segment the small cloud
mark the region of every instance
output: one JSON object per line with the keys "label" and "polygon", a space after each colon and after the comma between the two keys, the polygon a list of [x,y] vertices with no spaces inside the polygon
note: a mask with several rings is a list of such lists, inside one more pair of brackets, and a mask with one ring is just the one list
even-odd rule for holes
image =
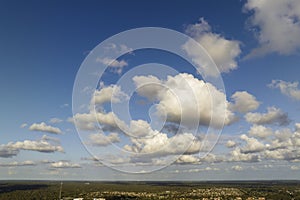
{"label": "small cloud", "polygon": [[293,170],[299,170],[300,168],[299,166],[294,166],[294,165],[290,167],[292,171]]}
{"label": "small cloud", "polygon": [[59,107],[64,108],[69,107],[69,104],[65,103],[66,104],[63,104]]}
{"label": "small cloud", "polygon": [[37,131],[50,133],[55,134],[61,134],[62,132],[59,128],[48,125],[46,123],[42,122],[38,124],[39,123],[36,123],[32,124],[29,128],[29,130],[33,131]]}
{"label": "small cloud", "polygon": [[24,124],[21,124],[20,128],[24,128],[28,126],[28,124],[26,123],[22,123]]}
{"label": "small cloud", "polygon": [[123,67],[128,66],[128,62],[127,62],[124,60],[117,60],[107,57],[103,58],[98,58],[97,57],[96,62],[101,63],[106,66],[108,66],[108,68],[112,70],[113,73],[121,74],[123,70]]}
{"label": "small cloud", "polygon": [[68,161],[60,161],[52,163],[51,164],[50,166],[53,168],[80,168],[82,167],[78,164],[74,164]]}
{"label": "small cloud", "polygon": [[299,82],[288,82],[281,80],[272,80],[272,81],[268,86],[268,87],[273,88],[279,89],[281,93],[289,97],[294,100],[300,101],[300,89],[298,88]]}
{"label": "small cloud", "polygon": [[242,171],[243,169],[244,168],[238,165],[234,165],[236,166],[232,166],[232,169],[236,171]]}
{"label": "small cloud", "polygon": [[267,108],[267,113],[247,113],[245,116],[246,121],[250,123],[259,125],[272,124],[276,124],[280,126],[284,126],[289,124],[290,122],[290,120],[287,114],[287,113],[282,112],[280,109],[274,107],[271,107]]}
{"label": "small cloud", "polygon": [[235,102],[230,105],[230,109],[233,111],[236,111],[242,113],[246,113],[250,111],[256,110],[259,107],[260,103],[261,102],[258,102],[254,96],[245,91],[236,91],[231,97],[231,99]]}
{"label": "small cloud", "polygon": [[63,120],[58,118],[52,118],[48,121],[50,122],[48,123],[55,124],[63,122]]}
{"label": "small cloud", "polygon": [[36,166],[37,164],[35,162],[31,161],[27,160],[29,161],[19,162],[4,163],[0,163],[0,167],[16,167],[31,166]]}
{"label": "small cloud", "polygon": [[117,133],[110,133],[109,135],[105,135],[101,133],[97,133],[95,134],[91,134],[89,135],[90,143],[94,146],[107,146],[113,143],[117,143],[120,142],[120,139]]}
{"label": "small cloud", "polygon": [[231,148],[233,148],[237,146],[237,143],[236,142],[232,140],[228,140],[226,144],[226,147]]}

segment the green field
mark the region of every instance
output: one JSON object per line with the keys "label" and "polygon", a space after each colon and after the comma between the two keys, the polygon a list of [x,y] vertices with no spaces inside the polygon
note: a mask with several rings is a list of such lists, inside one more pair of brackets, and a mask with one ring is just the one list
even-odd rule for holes
{"label": "green field", "polygon": [[[84,198],[85,199],[103,198],[108,200],[113,199],[207,199],[245,199],[249,198],[256,199],[272,199],[276,200],[281,199],[285,200],[290,199],[300,199],[300,182],[296,181],[254,181],[248,182],[244,181],[220,182],[86,182],[64,181],[62,188],[62,199]],[[39,199],[44,200],[52,200],[59,199],[59,195],[61,182],[53,181],[0,181],[0,200],[35,200]]]}

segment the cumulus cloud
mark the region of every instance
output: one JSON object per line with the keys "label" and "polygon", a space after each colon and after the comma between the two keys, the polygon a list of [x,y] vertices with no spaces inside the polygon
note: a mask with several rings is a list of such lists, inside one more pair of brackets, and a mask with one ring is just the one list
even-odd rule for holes
{"label": "cumulus cloud", "polygon": [[199,156],[189,155],[183,155],[179,157],[176,161],[177,164],[199,164]]}
{"label": "cumulus cloud", "polygon": [[240,147],[236,147],[235,149],[230,152],[230,156],[229,161],[242,162],[256,162],[260,161],[260,156],[257,154],[246,153],[242,152],[242,149],[241,151]]}
{"label": "cumulus cloud", "polygon": [[52,163],[51,164],[50,166],[53,168],[80,168],[82,167],[78,164],[74,164],[68,161],[60,161]]}
{"label": "cumulus cloud", "polygon": [[276,52],[283,55],[287,55],[299,52],[300,46],[300,21],[299,23],[300,15],[300,2],[297,0],[272,0],[272,4],[267,0],[249,0],[245,5],[245,10],[253,13],[249,20],[251,25],[257,28],[256,32],[258,43],[259,41],[259,47],[256,48],[246,57],[261,56],[269,53]]}
{"label": "cumulus cloud", "polygon": [[95,104],[99,104],[101,105],[108,102],[114,103],[118,103],[125,99],[127,99],[129,98],[127,94],[122,91],[120,86],[115,85],[111,85],[109,86],[103,86],[98,90],[95,91],[91,101],[92,105]]}
{"label": "cumulus cloud", "polygon": [[298,88],[299,82],[288,82],[280,80],[272,80],[271,84],[267,85],[271,88],[275,88],[279,89],[281,93],[295,100],[300,101],[300,89]]}
{"label": "cumulus cloud", "polygon": [[[254,125],[249,131],[248,134],[259,138],[250,137],[244,134],[239,137],[243,141],[237,145],[230,153],[230,157],[227,161],[246,162],[257,162],[263,160],[284,160],[290,162],[295,162],[300,160],[300,149],[299,151],[300,143],[300,134],[297,129],[293,132],[291,129],[287,128],[280,129],[275,131],[271,133],[261,133],[261,131],[272,132],[265,127]],[[268,137],[268,139],[265,138]]]}
{"label": "cumulus cloud", "polygon": [[237,143],[236,142],[232,140],[228,140],[226,144],[226,147],[231,148],[238,146],[237,145]]}
{"label": "cumulus cloud", "polygon": [[106,113],[98,112],[93,112],[95,111],[88,113],[78,113],[73,116],[73,117],[68,119],[68,121],[76,124],[77,128],[81,129],[82,130],[95,130],[99,129],[98,125],[100,125],[103,131],[111,131],[116,132],[120,131],[120,127],[123,130],[127,129],[126,128],[126,124],[116,116],[113,112]]}
{"label": "cumulus cloud", "polygon": [[10,142],[2,146],[3,149],[13,150],[17,151],[21,150],[36,151],[45,153],[60,152],[64,152],[63,148],[59,145],[55,145],[51,144],[51,141],[46,140],[42,138],[41,140],[27,140],[15,142]]}
{"label": "cumulus cloud", "polygon": [[32,124],[29,128],[29,130],[33,131],[37,131],[50,133],[55,134],[61,134],[62,132],[59,128],[48,125],[44,122],[40,122],[42,123],[36,123]]}
{"label": "cumulus cloud", "polygon": [[295,126],[295,128],[296,132],[300,133],[300,123],[296,123]]}
{"label": "cumulus cloud", "polygon": [[282,126],[287,125],[290,123],[290,119],[288,117],[287,113],[282,112],[280,109],[274,107],[270,107],[268,108],[267,109],[267,113],[247,113],[245,116],[245,118],[247,122],[259,125],[270,124],[276,124]]}
{"label": "cumulus cloud", "polygon": [[161,133],[157,131],[153,131],[153,136],[148,138],[131,138],[132,145],[125,145],[124,150],[135,153],[140,154],[147,154],[150,156],[164,156],[168,155],[187,154],[191,154],[198,153],[201,149],[201,143],[192,133],[187,133],[177,134],[171,137],[164,133]]}
{"label": "cumulus cloud", "polygon": [[[218,70],[221,72],[228,72],[237,68],[237,63],[236,58],[240,55],[241,51],[240,46],[240,42],[235,40],[230,40],[225,38],[221,35],[212,32],[211,27],[203,18],[200,18],[199,22],[195,24],[187,26],[186,33],[193,37],[196,41],[202,45],[209,55],[213,60],[217,66]],[[192,59],[194,63],[198,66],[200,71],[206,76],[217,76],[219,71],[214,70],[214,67],[208,64],[204,55],[199,52],[197,47],[194,46],[193,42],[190,40],[183,45],[183,48],[186,52]]]}
{"label": "cumulus cloud", "polygon": [[10,142],[4,146],[9,149],[19,150],[23,150],[36,151],[45,153],[60,152],[64,152],[63,148],[61,146],[57,145],[53,145],[49,142],[44,140],[36,141],[29,140],[26,140],[22,141],[14,142]]}
{"label": "cumulus cloud", "polygon": [[264,126],[260,125],[253,125],[250,129],[248,133],[251,137],[252,136],[264,139],[265,138],[266,138],[271,135],[272,135],[273,132],[271,128],[268,128]]}
{"label": "cumulus cloud", "polygon": [[255,153],[263,151],[265,149],[265,145],[261,142],[257,140],[258,139],[252,137],[248,137],[248,136],[244,134],[239,137],[246,142],[245,146],[242,147],[241,150],[242,153]]}
{"label": "cumulus cloud", "polygon": [[[8,142],[10,143],[0,145],[0,157],[7,158],[9,158],[15,156],[19,154],[20,150],[35,151],[44,153],[63,152],[64,152],[64,150],[62,146],[56,143],[60,142],[58,141],[54,141],[53,139],[46,136],[43,136],[41,139],[36,141],[32,140],[28,140],[13,142]],[[57,144],[52,144],[53,142]]]}
{"label": "cumulus cloud", "polygon": [[120,139],[117,133],[111,133],[107,135],[106,135],[102,133],[98,133],[94,134],[90,134],[89,136],[90,142],[91,145],[98,146],[107,146],[113,143],[121,142],[120,141]]}
{"label": "cumulus cloud", "polygon": [[246,113],[250,111],[256,110],[259,107],[260,103],[261,102],[258,102],[254,96],[245,91],[236,91],[231,97],[231,98],[233,102],[230,106],[230,108],[232,111],[236,111],[242,113]]}
{"label": "cumulus cloud", "polygon": [[150,100],[158,100],[157,108],[157,114],[167,117],[167,121],[177,123],[181,123],[188,126],[189,122],[194,125],[197,121],[201,125],[207,126],[211,124],[214,127],[222,127],[224,123],[227,125],[233,123],[236,119],[233,113],[229,109],[229,103],[226,99],[226,95],[217,89],[211,84],[195,78],[193,75],[184,73],[174,76],[168,76],[167,80],[160,80],[156,77],[152,76],[135,76],[133,79],[136,85],[138,94],[147,98]]}

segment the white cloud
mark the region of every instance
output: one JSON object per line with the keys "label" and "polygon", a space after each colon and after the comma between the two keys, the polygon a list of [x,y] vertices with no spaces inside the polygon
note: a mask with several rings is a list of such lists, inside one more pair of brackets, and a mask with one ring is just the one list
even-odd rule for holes
{"label": "white cloud", "polygon": [[199,164],[199,156],[189,155],[183,155],[179,157],[176,161],[177,164]]}
{"label": "white cloud", "polygon": [[293,166],[290,167],[292,171],[293,170],[300,170],[300,167],[298,166],[293,165]]}
{"label": "white cloud", "polygon": [[[219,34],[213,33],[209,24],[202,18],[200,18],[199,23],[194,24],[187,27],[186,33],[192,36],[197,42],[201,44],[213,60],[217,66],[220,72],[228,72],[237,68],[237,64],[236,59],[240,55],[241,51],[240,46],[240,42],[235,40],[229,40],[225,38]],[[183,45],[183,48],[186,52],[192,59],[194,63],[198,66],[200,71],[206,76],[217,76],[218,72],[211,65],[207,64],[206,58],[199,52],[197,47],[194,46],[193,42],[189,41]]]}
{"label": "white cloud", "polygon": [[201,144],[199,140],[191,133],[187,133],[177,134],[171,137],[164,133],[161,133],[157,131],[153,131],[153,137],[147,138],[131,138],[132,145],[125,145],[124,148],[127,151],[137,153],[147,154],[150,156],[161,156],[181,154],[185,153],[186,154],[191,154],[198,153],[201,149]]}
{"label": "white cloud", "polygon": [[75,164],[71,163],[68,161],[60,161],[52,163],[51,162],[51,167],[54,168],[80,168],[82,167],[78,164]]}
{"label": "white cloud", "polygon": [[92,112],[88,113],[78,113],[73,116],[73,117],[68,119],[69,122],[76,123],[77,128],[81,129],[82,130],[95,130],[99,129],[98,124],[98,122],[103,131],[112,131],[116,132],[122,130],[126,130],[126,124],[122,121],[112,112],[106,113],[95,112]]}
{"label": "white cloud", "polygon": [[98,90],[95,91],[92,97],[91,103],[94,104],[101,104],[99,105],[109,102],[114,103],[118,103],[125,99],[127,99],[129,98],[127,94],[122,91],[120,86],[115,85],[111,85],[109,86],[104,86]]}
{"label": "white cloud", "polygon": [[28,124],[26,123],[22,123],[24,124],[21,124],[20,128],[24,128],[28,126]]}
{"label": "white cloud", "polygon": [[245,146],[242,147],[241,150],[242,153],[255,153],[263,151],[265,149],[265,145],[261,142],[257,140],[258,139],[252,137],[248,137],[248,136],[244,134],[239,137],[246,142]]}
{"label": "white cloud", "polygon": [[272,135],[273,132],[271,128],[268,128],[264,126],[260,125],[253,125],[250,129],[248,133],[251,136],[258,137],[263,139],[271,135]]}
{"label": "white cloud", "polygon": [[300,123],[296,123],[295,126],[295,128],[296,132],[300,133]]}
{"label": "white cloud", "polygon": [[226,99],[226,95],[222,92],[218,90],[212,85],[196,78],[192,75],[183,73],[175,76],[168,76],[167,80],[160,80],[156,77],[152,76],[135,76],[133,79],[136,85],[138,94],[142,96],[146,97],[150,100],[157,100],[158,102],[157,107],[156,105],[158,115],[167,117],[167,121],[177,123],[181,123],[185,126],[189,126],[189,122],[193,125],[199,121],[200,125],[208,126],[211,122],[212,127],[222,127],[224,122],[226,125],[233,123],[236,119],[233,113],[229,109],[229,104]]}
{"label": "white cloud", "polygon": [[122,54],[123,54],[127,53],[132,54],[133,50],[133,49],[123,44],[119,44],[111,43],[105,47],[105,49],[111,52]]}
{"label": "white cloud", "polygon": [[33,166],[37,165],[35,162],[31,161],[27,160],[29,161],[19,162],[14,161],[16,162],[6,163],[0,163],[0,167],[14,167],[29,166]]}
{"label": "white cloud", "polygon": [[52,118],[48,121],[52,124],[55,124],[63,122],[63,120],[58,118]]}
{"label": "white cloud", "polygon": [[237,111],[241,113],[246,113],[250,111],[256,110],[259,107],[260,103],[261,102],[258,102],[254,96],[245,91],[236,91],[231,97],[234,103],[231,104],[230,107],[232,111]]}
{"label": "white cloud", "polygon": [[113,72],[119,74],[121,74],[123,70],[123,67],[128,66],[128,64],[125,60],[121,60],[119,61],[114,59],[108,58],[110,57],[106,57],[104,58],[98,58],[97,57],[96,62],[102,63],[104,65],[109,67],[112,71]]}
{"label": "white cloud", "polygon": [[239,165],[234,165],[236,166],[232,166],[232,169],[236,171],[242,171],[243,169],[243,167]]}
{"label": "white cloud", "polygon": [[237,145],[237,143],[236,142],[232,140],[228,140],[226,144],[226,147],[231,148],[238,146]]}
{"label": "white cloud", "polygon": [[113,143],[121,142],[120,141],[120,139],[117,133],[111,133],[108,135],[106,135],[102,133],[97,133],[95,134],[90,134],[89,137],[91,145],[98,146],[107,146]]}
{"label": "white cloud", "polygon": [[271,88],[278,88],[282,94],[283,94],[295,100],[296,100],[300,101],[300,89],[298,88],[299,82],[288,82],[280,80],[272,80],[271,84],[267,85]]}
{"label": "white cloud", "polygon": [[242,162],[256,162],[260,161],[260,156],[256,154],[247,153],[243,153],[240,148],[241,147],[236,147],[235,149],[230,152],[231,158],[230,156],[229,161]]}
{"label": "white cloud", "polygon": [[29,130],[34,131],[46,132],[56,134],[61,134],[62,132],[59,128],[48,125],[44,122],[43,122],[39,123],[40,124],[36,123],[32,124],[29,128]]}
{"label": "white cloud", "polygon": [[259,44],[259,46],[250,53],[247,57],[260,56],[264,55],[269,53],[276,52],[283,55],[287,55],[295,53],[299,51],[300,47],[300,20],[300,1],[296,0],[272,0],[272,4],[267,0],[249,0],[245,5],[245,10],[253,12],[253,14],[250,19],[250,24],[258,29],[256,33]]}
{"label": "white cloud", "polygon": [[191,169],[181,171],[184,173],[196,173],[208,171],[218,171],[221,169],[214,167],[206,167],[205,168],[201,168]]}
{"label": "white cloud", "polygon": [[64,152],[63,148],[61,146],[57,145],[53,145],[47,141],[41,140],[40,141],[24,140],[26,141],[10,142],[8,144],[4,145],[5,148],[13,150],[25,150],[42,152],[46,153],[50,153],[58,151],[59,152]]}
{"label": "white cloud", "polygon": [[286,125],[287,125],[290,123],[290,119],[288,117],[287,113],[282,112],[280,109],[274,107],[271,107],[267,108],[267,113],[247,113],[245,116],[246,121],[250,123],[261,125],[268,124],[276,124],[281,126]]}

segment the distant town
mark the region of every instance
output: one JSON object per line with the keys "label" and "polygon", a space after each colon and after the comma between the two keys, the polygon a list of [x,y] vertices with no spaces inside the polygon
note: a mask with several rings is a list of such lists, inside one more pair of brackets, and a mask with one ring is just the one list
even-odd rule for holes
{"label": "distant town", "polygon": [[253,181],[249,182],[245,181],[219,182],[74,182],[68,181],[64,182],[48,181],[0,181],[0,200],[10,200],[28,199],[35,200],[39,199],[48,200],[105,200],[126,200],[130,199],[151,200],[163,199],[170,200],[190,200],[194,199],[211,200],[259,200],[300,199],[300,182],[296,181]]}

